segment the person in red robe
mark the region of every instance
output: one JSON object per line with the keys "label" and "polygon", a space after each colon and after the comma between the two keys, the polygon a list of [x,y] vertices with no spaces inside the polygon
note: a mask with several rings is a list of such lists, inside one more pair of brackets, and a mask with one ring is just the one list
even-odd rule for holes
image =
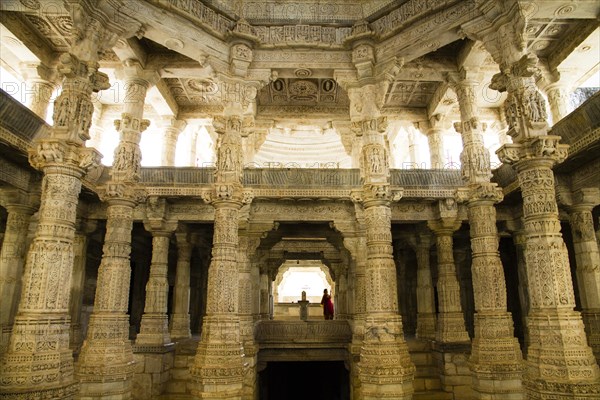
{"label": "person in red robe", "polygon": [[333,303],[327,289],[324,289],[323,296],[321,302],[322,307],[323,305],[323,311],[325,320],[333,320],[334,312],[334,308]]}

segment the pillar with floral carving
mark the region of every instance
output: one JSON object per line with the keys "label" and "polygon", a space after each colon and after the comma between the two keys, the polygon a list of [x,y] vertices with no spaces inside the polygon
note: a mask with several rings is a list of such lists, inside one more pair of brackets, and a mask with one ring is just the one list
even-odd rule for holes
{"label": "pillar with floral carving", "polygon": [[71,318],[71,326],[70,345],[74,352],[78,353],[83,340],[81,321],[81,312],[83,300],[86,267],[89,235],[97,229],[97,221],[93,220],[80,219],[76,223],[76,231],[74,241],[74,266],[72,275],[69,311]]}
{"label": "pillar with floral carving", "polygon": [[[457,276],[456,266],[454,261],[453,248],[453,234],[460,226],[460,222],[454,214],[452,217],[443,217],[437,220],[428,221],[429,228],[435,233],[438,264],[438,278],[437,285],[439,313],[438,314],[436,334],[436,342],[443,343],[469,343],[470,339],[465,327],[464,317],[461,302],[461,298],[460,285]],[[445,205],[440,205],[440,208],[445,208]],[[449,199],[453,205],[453,199]]]}
{"label": "pillar with floral carving", "polygon": [[444,127],[443,126],[445,121],[443,115],[439,114],[434,114],[429,119],[430,128],[427,130],[426,134],[428,141],[430,156],[430,168],[435,169],[440,169],[444,167],[443,138]]}
{"label": "pillar with floral carving", "polygon": [[[600,390],[600,372],[591,348],[587,344],[581,313],[574,311],[575,301],[567,250],[560,231],[560,224],[555,196],[553,166],[567,158],[567,146],[559,143],[560,137],[548,135],[548,118],[545,100],[536,86],[535,75],[539,72],[536,56],[523,47],[526,21],[522,4],[517,2],[504,3],[494,12],[487,8],[484,12],[494,16],[490,23],[473,28],[474,35],[482,39],[486,48],[500,67],[500,72],[493,77],[490,88],[508,93],[504,106],[509,128],[508,133],[515,143],[506,144],[497,151],[500,160],[513,166],[516,171],[523,201],[523,224],[525,235],[524,253],[528,279],[530,307],[528,321],[530,343],[527,354],[527,366],[523,381],[528,398],[595,398]],[[467,33],[471,28],[465,27]]]}
{"label": "pillar with floral carving", "polygon": [[170,335],[173,340],[182,339],[186,339],[191,337],[190,319],[190,266],[192,247],[187,232],[182,231],[176,233],[177,245],[177,261],[175,283],[173,295],[173,310],[170,321]]}
{"label": "pillar with floral carving", "polygon": [[[50,103],[55,90],[57,89],[59,80],[59,74],[55,65],[50,66],[40,62],[41,63],[27,63],[19,65],[26,82],[25,99],[26,105],[37,115],[44,120],[46,120]],[[54,62],[58,61],[54,58]]]}
{"label": "pillar with floral carving", "polygon": [[93,92],[109,88],[108,77],[98,71],[98,55],[104,46],[110,47],[117,36],[101,26],[99,21],[89,18],[85,24],[80,18],[86,13],[73,13],[74,26],[79,32],[69,51],[60,56],[58,69],[64,76],[62,94],[56,99],[53,118],[54,124],[49,136],[41,140],[30,150],[29,159],[33,167],[43,172],[38,225],[28,252],[24,269],[21,297],[7,351],[0,360],[0,395],[9,398],[30,398],[34,397],[72,399],[77,389],[74,372],[72,351],[69,347],[70,319],[69,313],[70,285],[74,259],[73,247],[77,209],[82,179],[88,171],[97,167],[100,161],[100,154],[93,149],[84,147],[84,142],[88,139],[93,109],[91,98]]}
{"label": "pillar with floral carving", "polygon": [[20,297],[23,271],[27,249],[27,233],[29,228],[31,217],[39,205],[39,195],[31,194],[17,189],[11,190],[4,189],[0,193],[3,207],[7,210],[7,216],[6,227],[0,255],[0,297],[2,301],[0,305],[0,326],[2,337],[2,344],[0,348],[0,353],[4,351],[13,324]]}
{"label": "pillar with floral carving", "polygon": [[490,182],[491,175],[490,155],[483,142],[482,129],[475,94],[479,84],[479,76],[477,71],[461,68],[458,73],[449,75],[450,85],[457,95],[461,118],[460,122],[455,123],[455,129],[461,134],[463,150],[460,156],[461,164],[461,175],[466,186],[458,191],[459,200],[464,201],[467,206],[472,252],[472,275],[475,305],[474,334],[470,363],[474,376],[474,389],[483,396],[493,392],[499,398],[510,398],[516,392],[521,390],[522,356],[518,341],[514,336],[512,315],[507,311],[506,284],[503,268],[498,250],[499,243],[496,222],[496,211],[494,204],[502,200],[502,193],[496,184]]}
{"label": "pillar with floral carving", "polygon": [[164,346],[170,344],[171,340],[168,328],[167,303],[169,290],[169,286],[167,277],[170,239],[177,226],[177,221],[167,220],[167,208],[166,199],[162,198],[150,197],[146,204],[146,218],[144,222],[145,229],[152,233],[152,256],[148,281],[146,285],[145,304],[140,326],[140,330],[135,341],[136,346]]}
{"label": "pillar with floral carving", "polygon": [[207,305],[206,314],[203,319],[202,335],[194,361],[190,371],[194,384],[191,390],[193,395],[200,398],[223,399],[241,399],[243,390],[244,368],[244,354],[240,329],[239,304],[239,273],[238,269],[239,245],[238,229],[239,225],[239,211],[244,204],[252,200],[244,191],[241,183],[242,173],[241,135],[242,119],[238,113],[215,118],[213,124],[218,134],[215,183],[210,191],[205,194],[205,200],[211,203],[215,209],[212,257],[208,272]]}
{"label": "pillar with floral carving", "polygon": [[431,240],[430,233],[422,232],[417,235],[416,251],[417,267],[417,327],[416,334],[418,338],[425,339],[434,340],[436,336],[436,320],[435,299],[433,283],[431,273],[430,256]]}
{"label": "pillar with floral carving", "polygon": [[390,202],[399,196],[391,192],[389,185],[389,157],[383,135],[387,126],[386,118],[376,117],[353,122],[353,128],[363,136],[363,145],[361,155],[361,171],[364,181],[362,196],[362,206],[364,210],[364,223],[366,230],[365,301],[365,317],[364,334],[358,367],[358,377],[360,381],[360,392],[363,399],[378,399],[385,395],[400,399],[408,399],[412,397],[414,369],[403,334],[402,323],[398,308],[396,273],[396,267],[392,255],[391,220]]}
{"label": "pillar with floral carving", "polygon": [[87,334],[79,357],[78,376],[82,398],[98,398],[127,399],[131,397],[133,370],[133,354],[129,334],[129,322],[128,309],[131,272],[130,260],[131,246],[131,235],[133,224],[133,210],[146,196],[145,192],[139,185],[141,165],[141,151],[139,145],[142,133],[150,124],[143,117],[145,95],[149,87],[158,78],[154,71],[144,71],[137,62],[131,60],[118,72],[125,83],[127,102],[124,103],[121,119],[115,121],[115,126],[120,135],[109,180],[100,192],[102,200],[107,203],[107,217],[102,259],[99,267],[93,311],[90,317]]}
{"label": "pillar with floral carving", "polygon": [[162,156],[161,165],[166,166],[175,166],[175,159],[177,143],[180,133],[188,126],[186,121],[173,118],[167,118],[164,127]]}
{"label": "pillar with floral carving", "polygon": [[576,264],[576,274],[582,311],[582,315],[589,344],[594,352],[596,359],[600,361],[600,255],[595,236],[592,209],[600,203],[600,190],[596,188],[583,188],[573,194],[573,204],[569,210],[570,223]]}

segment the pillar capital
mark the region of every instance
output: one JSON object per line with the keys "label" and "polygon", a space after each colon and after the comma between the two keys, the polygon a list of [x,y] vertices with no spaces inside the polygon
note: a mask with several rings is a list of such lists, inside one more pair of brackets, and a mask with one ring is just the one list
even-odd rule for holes
{"label": "pillar capital", "polygon": [[573,203],[572,208],[576,210],[590,211],[596,206],[600,204],[600,189],[591,187],[589,188],[582,188],[572,193],[572,197]]}
{"label": "pillar capital", "polygon": [[518,170],[524,165],[529,165],[538,164],[542,166],[550,167],[556,163],[559,163],[565,160],[568,154],[568,144],[558,144],[562,137],[553,135],[544,135],[542,136],[534,137],[520,143],[507,143],[497,150],[498,157],[503,163],[512,164]]}

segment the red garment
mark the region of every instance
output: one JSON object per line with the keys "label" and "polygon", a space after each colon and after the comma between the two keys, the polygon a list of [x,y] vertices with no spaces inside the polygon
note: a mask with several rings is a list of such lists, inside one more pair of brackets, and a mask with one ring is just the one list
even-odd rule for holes
{"label": "red garment", "polygon": [[333,319],[334,311],[334,307],[331,298],[332,297],[328,294],[324,294],[321,301],[321,305],[323,305],[323,311],[325,319]]}

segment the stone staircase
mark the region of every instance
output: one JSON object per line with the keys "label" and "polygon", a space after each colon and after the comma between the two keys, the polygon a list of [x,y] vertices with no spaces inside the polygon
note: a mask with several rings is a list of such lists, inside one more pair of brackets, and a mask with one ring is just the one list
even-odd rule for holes
{"label": "stone staircase", "polygon": [[414,386],[415,392],[413,396],[413,400],[454,400],[453,394],[448,392],[443,391],[438,368],[432,354],[430,342],[407,337],[407,342],[411,358],[416,368],[414,380]]}

